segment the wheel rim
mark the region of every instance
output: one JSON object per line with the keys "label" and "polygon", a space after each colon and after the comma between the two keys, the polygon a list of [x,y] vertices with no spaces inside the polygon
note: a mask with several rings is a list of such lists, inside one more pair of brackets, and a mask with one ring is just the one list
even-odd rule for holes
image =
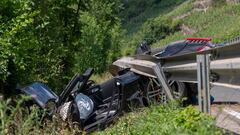
{"label": "wheel rim", "polygon": [[[165,92],[157,80],[158,79],[152,78],[150,78],[149,81],[146,92],[146,96],[149,103],[167,103],[168,101],[168,100],[167,96]],[[170,87],[173,95],[174,99],[180,99],[182,96],[182,91],[180,89],[178,82],[174,81],[168,81]]]}
{"label": "wheel rim", "polygon": [[161,86],[156,79],[152,78],[150,78],[149,81],[146,92],[147,99],[150,104],[153,103],[166,103],[167,99],[166,95]]}

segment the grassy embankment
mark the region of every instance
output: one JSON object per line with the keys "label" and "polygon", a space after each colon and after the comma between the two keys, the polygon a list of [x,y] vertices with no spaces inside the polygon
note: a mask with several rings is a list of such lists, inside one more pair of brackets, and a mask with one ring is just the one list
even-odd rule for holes
{"label": "grassy embankment", "polygon": [[[213,118],[207,115],[203,114],[198,111],[194,107],[190,106],[186,108],[181,107],[176,103],[170,103],[172,104],[160,105],[154,105],[149,108],[136,109],[132,112],[118,119],[115,124],[114,124],[103,131],[97,131],[91,134],[100,134],[98,135],[109,134],[113,135],[118,134],[127,134],[125,135],[131,134],[133,135],[138,134],[142,135],[151,134],[201,134],[203,135],[208,134],[223,134],[224,132],[216,127]],[[57,135],[84,134],[75,127],[70,126],[58,118],[54,118],[50,121],[44,120],[44,111],[40,110],[36,107],[32,107],[30,112],[28,109],[21,107],[22,101],[25,100],[20,100],[15,108],[10,106],[9,102],[0,102],[0,116],[1,120],[0,127],[0,134],[14,134],[23,135],[28,134],[33,135],[37,134],[52,135]],[[9,114],[9,110],[13,110],[10,116]]]}

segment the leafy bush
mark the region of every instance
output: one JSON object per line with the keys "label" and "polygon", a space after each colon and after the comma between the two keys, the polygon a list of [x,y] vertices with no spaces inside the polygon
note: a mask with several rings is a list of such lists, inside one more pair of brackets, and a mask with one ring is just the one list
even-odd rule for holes
{"label": "leafy bush", "polygon": [[181,22],[176,20],[177,21],[170,19],[172,18],[168,18],[160,16],[153,19],[150,19],[144,23],[140,30],[134,35],[131,37],[133,38],[128,41],[128,47],[126,48],[125,49],[124,55],[127,55],[127,53],[132,54],[137,47],[142,41],[146,41],[148,44],[149,45],[153,44],[167,37],[168,36],[177,32],[180,31],[180,26]]}
{"label": "leafy bush", "polygon": [[195,107],[190,106],[186,108],[182,108],[175,104],[166,104],[168,105],[152,106],[148,109],[140,110],[136,111],[139,113],[134,112],[122,118],[120,118],[119,122],[106,130],[96,134],[105,134],[109,135],[118,134],[118,135],[125,134],[135,134],[139,135],[152,134],[161,134],[170,135],[177,134],[175,135],[182,134],[203,134],[201,135],[210,134],[223,134],[224,132],[216,127],[215,128],[215,123],[213,118],[207,115],[201,113],[194,108]]}
{"label": "leafy bush", "polygon": [[[7,84],[16,85],[16,83],[23,84],[29,83],[35,81],[41,81],[47,83],[56,90],[60,91],[75,72],[82,72],[90,67],[96,68],[96,73],[101,73],[106,70],[108,65],[120,55],[119,50],[121,43],[121,28],[120,21],[117,16],[119,8],[118,0],[112,0],[108,1],[100,0],[93,0],[85,1],[73,0],[69,1],[63,0],[38,1],[32,0],[2,0],[0,3],[0,83],[0,91],[8,91],[4,88]],[[8,81],[10,74],[16,80],[15,84]],[[16,68],[14,71],[8,68],[12,66]]]}
{"label": "leafy bush", "polygon": [[163,39],[169,35],[175,33],[175,32],[180,30],[180,26],[179,22],[173,20],[169,18],[164,18],[160,16],[161,17],[159,17],[152,19],[149,20],[143,25],[142,30],[143,36],[144,34],[143,40],[146,40],[148,44],[151,44],[156,42],[162,39]]}
{"label": "leafy bush", "polygon": [[81,33],[81,37],[79,43],[81,45],[79,48],[79,52],[76,52],[76,58],[77,56],[75,68],[79,71],[83,71],[90,67],[93,67],[97,73],[102,73],[107,69],[107,65],[111,64],[111,62],[120,56],[119,50],[121,44],[120,35],[121,37],[121,32],[119,20],[116,16],[112,16],[113,12],[114,5],[110,3],[104,2],[100,0],[90,0],[90,5],[87,10],[81,13],[80,22],[82,25]]}

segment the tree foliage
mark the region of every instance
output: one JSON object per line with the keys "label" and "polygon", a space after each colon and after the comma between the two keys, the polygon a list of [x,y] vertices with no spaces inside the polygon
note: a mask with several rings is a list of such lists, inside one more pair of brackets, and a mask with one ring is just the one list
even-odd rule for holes
{"label": "tree foliage", "polygon": [[82,24],[81,35],[80,44],[82,44],[82,46],[79,51],[79,53],[76,53],[78,62],[75,63],[80,64],[75,67],[80,67],[81,71],[87,68],[88,67],[95,67],[96,72],[103,72],[106,68],[105,64],[106,65],[107,65],[118,56],[119,56],[119,46],[121,42],[119,39],[120,35],[120,25],[119,20],[116,16],[112,15],[117,11],[112,10],[118,5],[113,4],[115,3],[104,2],[104,0],[90,0],[86,11],[81,12],[80,23]]}
{"label": "tree foliage", "polygon": [[[120,22],[117,16],[119,9],[119,0],[44,0],[1,0],[0,5],[0,78],[2,85],[8,83],[8,79],[11,74],[15,74],[14,78],[18,81],[15,83],[26,83],[34,81],[43,81],[57,88],[61,88],[75,72],[81,72],[87,68],[90,67],[96,68],[96,72],[100,73],[106,70],[108,64],[119,55],[119,45],[121,44],[120,35],[121,37]],[[10,66],[10,60],[11,62],[14,66]],[[13,67],[16,69],[11,69],[8,67]]]}

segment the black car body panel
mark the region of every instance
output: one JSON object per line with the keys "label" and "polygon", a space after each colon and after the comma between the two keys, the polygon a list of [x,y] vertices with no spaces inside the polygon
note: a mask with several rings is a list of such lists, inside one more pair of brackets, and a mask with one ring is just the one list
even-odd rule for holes
{"label": "black car body panel", "polygon": [[58,98],[58,97],[48,86],[44,84],[39,82],[34,82],[36,83],[32,83],[32,84],[22,88],[21,87],[21,91],[25,93],[31,97],[32,97],[35,102],[42,108],[45,108],[46,104],[50,101],[54,101],[57,102]]}
{"label": "black car body panel", "polygon": [[64,121],[68,121],[69,118],[74,122],[78,122],[85,131],[91,131],[96,128],[100,125],[104,125],[112,121],[118,115],[125,111],[129,111],[128,100],[138,89],[138,82],[140,78],[137,74],[127,71],[123,74],[115,77],[102,83],[101,85],[93,84],[89,85],[89,80],[91,73],[81,75],[77,74],[73,77],[59,97],[46,85],[40,82],[36,82],[27,86],[22,88],[21,91],[32,97],[32,100],[36,103],[42,108],[46,109],[47,105],[49,101],[54,101],[56,104],[56,108],[55,112],[59,114]]}

